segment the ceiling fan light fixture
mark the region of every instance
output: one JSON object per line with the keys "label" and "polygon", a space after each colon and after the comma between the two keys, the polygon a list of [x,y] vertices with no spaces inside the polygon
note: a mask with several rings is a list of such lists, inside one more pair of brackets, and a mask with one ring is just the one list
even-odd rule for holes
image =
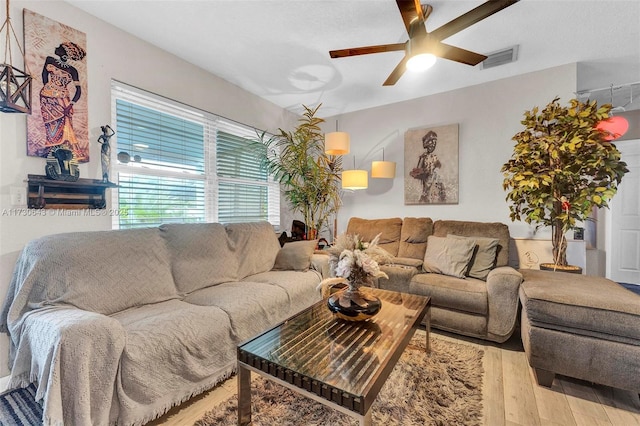
{"label": "ceiling fan light fixture", "polygon": [[432,67],[436,61],[436,56],[430,53],[422,53],[413,56],[407,61],[406,66],[407,70],[414,72],[420,72],[425,71]]}

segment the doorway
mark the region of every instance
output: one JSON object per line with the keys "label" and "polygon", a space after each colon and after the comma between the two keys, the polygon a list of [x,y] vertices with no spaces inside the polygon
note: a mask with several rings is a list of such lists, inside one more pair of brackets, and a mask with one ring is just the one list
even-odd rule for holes
{"label": "doorway", "polygon": [[615,143],[622,154],[622,160],[626,162],[629,172],[625,175],[619,188],[611,203],[610,220],[609,247],[607,259],[607,277],[616,282],[640,285],[640,139]]}

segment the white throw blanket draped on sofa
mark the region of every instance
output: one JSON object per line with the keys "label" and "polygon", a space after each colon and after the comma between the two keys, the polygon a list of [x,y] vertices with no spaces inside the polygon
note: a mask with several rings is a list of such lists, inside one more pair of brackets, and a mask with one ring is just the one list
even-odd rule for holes
{"label": "white throw blanket draped on sofa", "polygon": [[[319,300],[319,293],[314,289],[321,280],[316,272],[283,271],[281,275],[296,284],[289,290],[277,285],[278,272],[274,272],[272,283],[234,282],[247,293],[254,294],[260,289],[265,296],[250,306],[239,298],[232,307],[218,306],[218,299],[206,304],[197,294],[220,284],[214,275],[221,267],[214,259],[228,259],[230,252],[239,260],[230,266],[250,273],[266,272],[273,267],[279,247],[273,228],[266,222],[228,227],[218,224],[171,225],[167,227],[120,231],[86,232],[52,235],[28,243],[19,257],[0,318],[0,330],[10,334],[11,388],[37,383],[37,400],[43,401],[44,424],[93,425],[124,424],[144,424],[192,396],[212,387],[234,372],[236,344],[250,336],[256,328],[260,331]],[[229,318],[253,317],[252,330],[237,329]],[[185,259],[185,243],[201,247]],[[183,291],[186,281],[185,272],[190,272],[189,293]],[[219,272],[221,277],[244,276],[236,270],[229,274]],[[194,289],[199,276],[201,289]],[[186,303],[186,295],[195,303]],[[263,312],[273,312],[266,319]]]}

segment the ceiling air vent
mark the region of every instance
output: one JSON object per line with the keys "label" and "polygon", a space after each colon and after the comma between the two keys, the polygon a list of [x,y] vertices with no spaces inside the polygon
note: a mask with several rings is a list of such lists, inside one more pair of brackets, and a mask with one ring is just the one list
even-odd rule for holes
{"label": "ceiling air vent", "polygon": [[487,59],[481,62],[481,69],[493,68],[499,66],[516,61],[518,53],[518,44],[509,48],[494,52],[487,55]]}

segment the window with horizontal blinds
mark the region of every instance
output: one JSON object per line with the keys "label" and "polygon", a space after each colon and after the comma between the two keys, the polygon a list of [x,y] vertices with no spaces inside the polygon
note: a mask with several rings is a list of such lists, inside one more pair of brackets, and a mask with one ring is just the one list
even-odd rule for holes
{"label": "window with horizontal blinds", "polygon": [[218,189],[218,220],[224,223],[257,221],[270,219],[269,202],[269,177],[265,169],[261,167],[260,160],[254,151],[247,149],[250,142],[247,138],[218,129],[216,133],[216,167],[219,184]]}
{"label": "window with horizontal blinds", "polygon": [[119,173],[119,192],[120,228],[136,228],[154,226],[165,223],[193,223],[205,221],[205,212],[204,181],[157,176]]}
{"label": "window with horizontal blinds", "polygon": [[116,102],[117,138],[119,150],[129,153],[132,159],[137,155],[137,163],[160,167],[178,172],[205,173],[204,142],[204,127],[202,123],[192,121],[127,101],[119,99]]}
{"label": "window with horizontal blinds", "polygon": [[[280,187],[260,166],[260,159],[247,146],[257,137],[255,129],[131,87],[119,82],[112,82],[112,106],[117,147],[112,149],[114,170],[119,188],[112,192],[119,213],[113,220],[114,228],[129,228],[157,226],[163,223],[190,222],[216,222],[225,223],[267,220],[278,230],[280,213]],[[117,161],[126,158],[128,153],[129,162]]]}

